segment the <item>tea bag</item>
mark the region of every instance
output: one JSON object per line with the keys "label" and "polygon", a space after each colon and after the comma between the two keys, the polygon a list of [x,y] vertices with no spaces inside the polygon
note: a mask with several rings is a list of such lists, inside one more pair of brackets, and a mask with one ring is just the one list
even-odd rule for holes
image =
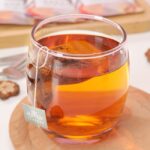
{"label": "tea bag", "polygon": [[[47,47],[41,47],[38,51],[36,60],[35,69],[35,80],[33,84],[34,84],[34,88],[33,101],[33,106],[28,105],[24,104],[23,106],[24,112],[24,116],[26,121],[34,124],[39,127],[48,128],[46,117],[46,115],[45,110],[38,108],[36,108],[37,98],[37,90],[38,86],[37,88],[38,76],[38,72],[39,68],[43,67],[43,65],[44,67],[48,58],[48,51]],[[41,51],[42,52],[46,52],[46,54],[45,58],[43,62],[43,64],[39,64],[40,58]]]}

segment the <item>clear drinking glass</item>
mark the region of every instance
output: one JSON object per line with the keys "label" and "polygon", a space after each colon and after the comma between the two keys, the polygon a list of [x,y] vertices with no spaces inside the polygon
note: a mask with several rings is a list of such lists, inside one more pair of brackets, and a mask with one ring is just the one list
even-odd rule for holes
{"label": "clear drinking glass", "polygon": [[[57,141],[67,143],[90,143],[98,141],[100,137],[111,130],[116,124],[122,113],[126,99],[128,88],[128,52],[125,46],[126,38],[126,34],[123,28],[119,25],[105,18],[98,16],[79,14],[71,14],[69,15],[65,15],[53,17],[44,20],[39,23],[33,28],[31,38],[31,44],[28,55],[27,76],[28,96],[34,106],[44,110],[46,114],[48,128],[44,130],[49,134],[53,134]],[[35,91],[35,86],[37,87]]]}

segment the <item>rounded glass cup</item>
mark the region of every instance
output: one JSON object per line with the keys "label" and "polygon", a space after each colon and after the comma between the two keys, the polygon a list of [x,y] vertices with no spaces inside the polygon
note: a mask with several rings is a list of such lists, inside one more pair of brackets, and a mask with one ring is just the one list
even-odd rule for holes
{"label": "rounded glass cup", "polygon": [[125,47],[126,39],[126,33],[120,25],[105,18],[99,16],[78,14],[63,15],[57,16],[46,19],[40,22],[33,28],[31,36],[31,45],[28,54],[27,79],[28,97],[35,107],[42,109],[45,111],[48,128],[43,128],[49,135],[53,135],[58,142],[65,143],[93,143],[99,141],[104,134],[110,131],[116,124],[122,113],[126,99],[128,88],[128,51]]}

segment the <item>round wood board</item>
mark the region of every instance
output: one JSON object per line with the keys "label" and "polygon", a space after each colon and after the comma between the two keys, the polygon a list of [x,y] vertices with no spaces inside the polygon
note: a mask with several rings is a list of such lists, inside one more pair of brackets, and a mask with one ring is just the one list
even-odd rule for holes
{"label": "round wood board", "polygon": [[31,124],[27,123],[24,119],[22,107],[23,102],[24,103],[28,103],[27,98],[21,101],[21,102],[16,108],[13,113],[11,117],[10,124],[10,136],[13,144],[16,150],[149,150],[150,148],[150,94],[148,94],[138,89],[131,87],[130,86],[129,93],[123,115],[118,126],[109,134],[107,138],[104,139],[100,142],[95,144],[87,145],[75,145],[59,144],[55,142],[46,135],[45,132]]}

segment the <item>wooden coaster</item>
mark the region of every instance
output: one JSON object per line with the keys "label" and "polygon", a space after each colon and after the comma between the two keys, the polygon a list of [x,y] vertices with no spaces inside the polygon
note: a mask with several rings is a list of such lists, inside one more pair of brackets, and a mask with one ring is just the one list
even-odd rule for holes
{"label": "wooden coaster", "polygon": [[59,144],[48,138],[49,137],[45,134],[46,133],[39,128],[38,128],[33,125],[27,123],[24,119],[22,107],[23,102],[24,103],[28,103],[26,98],[23,100],[21,102],[16,108],[13,113],[11,117],[10,124],[10,136],[13,144],[16,150],[149,150],[150,148],[150,95],[138,89],[131,87],[130,87],[127,101],[124,113],[117,128],[113,129],[113,131],[104,140],[98,143],[90,145],[75,145]]}

